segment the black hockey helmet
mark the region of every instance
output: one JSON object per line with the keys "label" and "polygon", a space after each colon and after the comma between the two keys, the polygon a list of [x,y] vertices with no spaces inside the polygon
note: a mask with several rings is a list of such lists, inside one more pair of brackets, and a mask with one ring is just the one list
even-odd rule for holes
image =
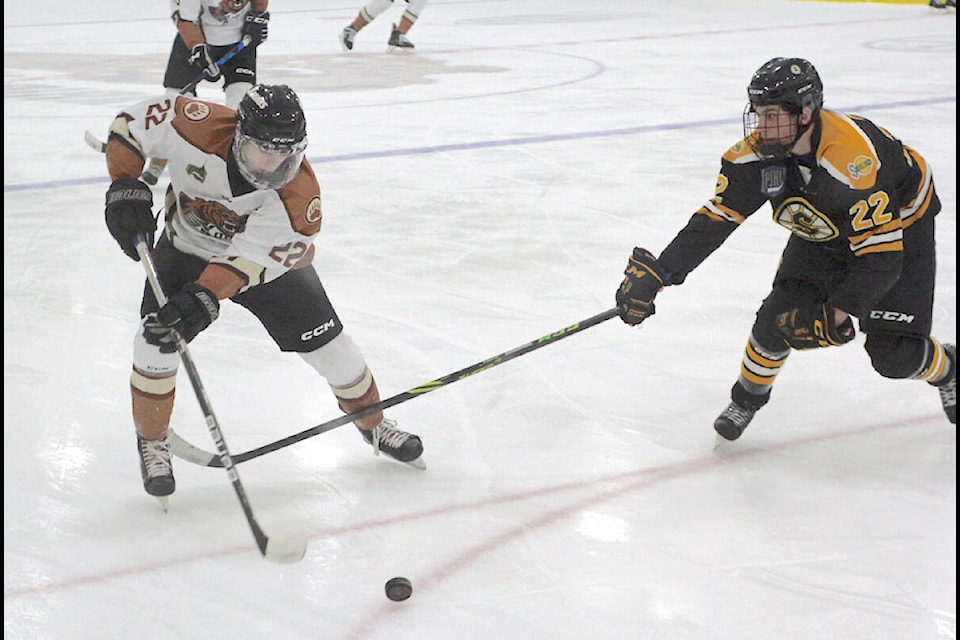
{"label": "black hockey helmet", "polygon": [[[786,157],[795,144],[813,124],[823,104],[823,86],[815,67],[805,59],[777,57],[765,63],[753,74],[747,89],[749,101],[743,112],[743,123],[745,139],[752,149],[762,156],[775,157]],[[789,124],[783,123],[778,126],[784,131],[783,135],[773,135],[768,138],[769,132],[761,133],[758,129],[760,118],[757,111],[758,106],[780,106],[791,116]],[[811,118],[803,124],[802,112],[805,107],[811,109]]]}
{"label": "black hockey helmet", "polygon": [[240,101],[237,110],[237,124],[233,144],[233,150],[241,173],[246,180],[259,189],[276,189],[288,183],[296,174],[302,160],[307,143],[305,118],[301,102],[295,92],[288,85],[270,85],[258,84],[251,88]]}
{"label": "black hockey helmet", "polygon": [[817,71],[809,61],[801,58],[792,58],[776,57],[763,64],[753,75],[747,89],[748,97],[751,106],[770,105],[783,105],[794,113],[800,113],[804,107],[810,107],[815,114],[823,106],[823,86]]}

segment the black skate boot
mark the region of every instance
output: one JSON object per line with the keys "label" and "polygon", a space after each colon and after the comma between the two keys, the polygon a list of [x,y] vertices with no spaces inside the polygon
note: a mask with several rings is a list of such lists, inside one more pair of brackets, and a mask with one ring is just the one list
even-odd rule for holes
{"label": "black skate boot", "polygon": [[723,438],[728,441],[732,441],[738,439],[749,424],[753,418],[757,410],[743,407],[732,401],[715,421],[714,426],[715,431]]}
{"label": "black skate boot", "polygon": [[421,470],[427,467],[422,459],[423,447],[421,439],[417,436],[398,429],[396,421],[385,418],[374,429],[369,431],[358,428],[365,441],[373,446],[376,456],[382,452],[399,461],[410,465]]}
{"label": "black skate boot", "polygon": [[952,344],[943,344],[944,348],[950,360],[950,372],[945,380],[935,385],[939,392],[944,412],[951,424],[956,424],[956,371],[957,367],[956,354],[956,346]]}
{"label": "black skate boot", "polygon": [[146,169],[141,176],[141,180],[149,185],[153,186],[156,185],[167,164],[165,160],[151,159],[151,160]]}
{"label": "black skate boot", "polygon": [[718,435],[717,446],[726,441],[732,441],[738,439],[749,424],[758,410],[768,402],[770,395],[769,391],[763,395],[759,395],[748,392],[738,381],[731,389],[731,402],[714,423],[714,429]]}
{"label": "black skate boot", "polygon": [[172,469],[172,461],[169,440],[165,437],[160,440],[146,440],[137,434],[137,441],[143,485],[146,492],[160,501],[165,511],[168,498],[175,490],[175,481]]}
{"label": "black skate boot", "polygon": [[399,32],[396,25],[394,23],[388,43],[388,52],[398,49],[407,50],[412,50],[415,48],[413,43],[406,37],[406,35]]}

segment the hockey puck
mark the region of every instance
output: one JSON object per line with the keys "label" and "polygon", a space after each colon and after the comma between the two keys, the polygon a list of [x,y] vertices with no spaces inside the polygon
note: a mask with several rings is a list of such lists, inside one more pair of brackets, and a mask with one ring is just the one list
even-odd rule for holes
{"label": "hockey puck", "polygon": [[385,585],[385,592],[387,597],[393,601],[402,601],[408,599],[412,594],[412,583],[407,578],[401,577],[394,577],[387,581]]}

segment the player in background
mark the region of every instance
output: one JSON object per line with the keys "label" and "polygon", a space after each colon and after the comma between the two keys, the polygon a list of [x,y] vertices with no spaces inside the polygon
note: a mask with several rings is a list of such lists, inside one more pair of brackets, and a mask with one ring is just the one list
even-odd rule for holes
{"label": "player in background", "polygon": [[[270,15],[267,10],[269,0],[170,0],[171,17],[177,31],[168,59],[163,85],[168,95],[177,95],[202,73],[206,81],[214,82],[223,77],[224,104],[235,110],[243,96],[257,81],[257,49],[267,38]],[[141,179],[152,186],[156,184],[166,165],[165,159],[152,158]],[[221,69],[216,61],[240,43],[245,35],[250,36],[251,42],[231,59],[230,64]],[[189,95],[196,96],[195,88],[188,91]]]}
{"label": "player in background", "polygon": [[770,202],[775,222],[791,231],[769,294],[759,308],[742,359],[741,372],[731,391],[731,402],[713,424],[719,438],[735,441],[768,400],[777,376],[793,350],[840,346],[854,339],[856,318],[874,369],[884,378],[922,380],[936,387],[949,422],[955,424],[957,349],[931,336],[936,264],[935,217],[942,208],[925,158],[884,129],[864,118],[823,108],[823,84],[813,65],[801,58],[773,58],[757,70],[748,84],[748,102],[743,115],[745,138],[724,153],[713,198],[696,211],[658,258],[645,249],[634,248],[616,297],[624,323],[637,325],[655,312],[654,299],[663,286],[678,285],[763,204]]}
{"label": "player in background", "polygon": [[[410,50],[414,49],[414,44],[405,36],[418,19],[426,5],[428,0],[403,0],[407,5],[401,17],[399,24],[393,24],[387,50],[405,49]],[[394,0],[370,0],[360,11],[352,23],[343,29],[340,35],[340,41],[344,51],[352,50],[357,33],[383,13],[393,4]]]}
{"label": "player in background", "polygon": [[[130,391],[144,488],[148,494],[164,499],[176,490],[168,434],[180,361],[170,330],[175,329],[188,343],[218,318],[221,300],[231,299],[257,317],[281,351],[296,353],[326,380],[344,413],[352,413],[380,401],[377,384],[360,350],[345,330],[312,264],[322,217],[320,186],[304,154],[307,146],[306,122],[299,98],[287,85],[256,85],[241,99],[237,111],[188,96],[165,95],[139,103],[120,113],[112,123],[106,151],[107,167],[112,183],[106,194],[105,218],[109,230],[127,256],[139,261],[135,239],[141,233],[152,247],[156,228],[150,188],[138,179],[146,157],[169,158],[170,183],[166,192],[165,223],[153,252],[158,278],[169,301],[160,309],[149,283],[145,287],[140,310],[142,320],[135,336]],[[355,421],[364,439],[375,451],[422,469],[422,439],[397,428],[396,422],[377,412]]]}

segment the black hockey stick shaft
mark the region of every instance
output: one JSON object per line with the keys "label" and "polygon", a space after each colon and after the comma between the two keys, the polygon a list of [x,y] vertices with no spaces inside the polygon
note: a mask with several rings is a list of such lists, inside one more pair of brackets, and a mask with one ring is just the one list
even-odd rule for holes
{"label": "black hockey stick shaft", "polygon": [[[224,54],[221,58],[216,61],[217,66],[221,67],[231,60],[251,43],[251,36],[245,35],[242,40]],[[107,143],[98,139],[93,133],[87,130],[84,137],[88,145],[102,153],[106,152]],[[208,76],[203,72],[179,91],[179,95],[184,95],[192,90]]]}
{"label": "black hockey stick shaft", "polygon": [[[261,554],[269,559],[280,562],[297,561],[303,557],[305,550],[305,540],[302,549],[282,548],[289,545],[271,545],[271,540],[264,532],[255,518],[250,502],[235,466],[212,406],[186,342],[175,330],[171,330],[182,363],[187,372],[205,419],[210,434],[216,445],[221,466],[225,468],[242,508],[251,531]],[[167,299],[162,289],[146,240],[143,235],[137,235],[136,248],[151,288],[160,307],[166,304]]]}
{"label": "black hockey stick shaft", "polygon": [[[603,322],[618,315],[619,309],[614,307],[569,326],[432,381],[413,388],[353,413],[347,414],[269,444],[235,455],[232,460],[233,464],[238,464],[261,456],[331,430],[374,413],[394,406],[492,368]],[[195,447],[171,431],[171,448],[177,456],[201,466],[220,467],[224,464],[217,455]]]}

